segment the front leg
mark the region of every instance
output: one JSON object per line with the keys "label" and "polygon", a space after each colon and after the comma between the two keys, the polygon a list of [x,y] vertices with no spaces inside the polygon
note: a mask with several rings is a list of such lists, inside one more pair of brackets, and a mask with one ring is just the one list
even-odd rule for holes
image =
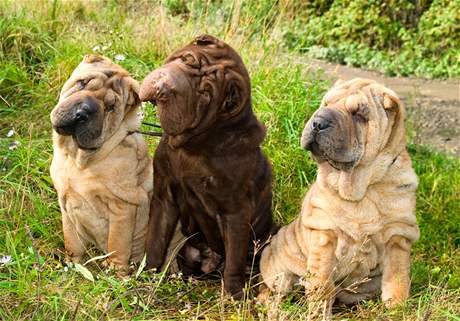
{"label": "front leg", "polygon": [[163,265],[166,258],[168,249],[179,219],[179,210],[173,192],[173,180],[168,157],[165,151],[164,141],[162,141],[157,149],[154,160],[154,187],[152,199],[150,207],[150,213],[145,245],[147,258],[146,268],[155,268],[158,272]]}
{"label": "front leg", "polygon": [[383,269],[382,286],[382,299],[389,308],[403,303],[408,298],[410,287],[410,277],[409,273],[410,267],[410,253],[411,243],[405,238],[401,236],[393,236],[386,245]]}
{"label": "front leg", "polygon": [[174,233],[179,218],[177,209],[172,200],[166,194],[168,193],[159,193],[155,190],[150,210],[150,215],[146,239],[147,268],[155,268],[158,272],[163,265],[167,255],[167,251]]}
{"label": "front leg", "polygon": [[70,220],[67,213],[62,209],[63,207],[61,205],[62,217],[63,230],[64,238],[64,243],[67,257],[73,262],[76,263],[80,263],[85,252],[86,248],[83,238],[77,234],[76,229],[72,222]]}
{"label": "front leg", "polygon": [[230,214],[223,217],[223,222],[225,253],[224,280],[224,286],[226,291],[231,294],[234,298],[239,299],[243,297],[243,291],[245,280],[245,273],[250,236],[250,222],[249,220],[250,214],[247,210],[246,214],[241,213]]}
{"label": "front leg", "polygon": [[108,240],[107,249],[109,253],[114,252],[108,259],[108,263],[116,268],[119,273],[126,274],[127,272],[132,250],[132,243],[135,225],[137,206],[124,203],[117,206],[117,211],[111,212],[109,220],[110,220]]}
{"label": "front leg", "polygon": [[333,231],[329,230],[311,230],[310,234],[307,263],[307,278],[305,281],[305,285],[309,308],[309,319],[315,319],[321,315],[323,320],[330,320],[332,316],[332,305],[334,301],[335,293],[335,287],[333,278],[333,274],[336,263],[335,251],[337,240]]}
{"label": "front leg", "polygon": [[329,299],[333,297],[334,293],[334,283],[332,277],[334,268],[336,264],[335,251],[337,241],[334,232],[330,230],[312,230],[310,234],[307,263],[307,270],[308,274],[305,286],[307,295],[318,298],[318,296],[323,298],[325,297]]}

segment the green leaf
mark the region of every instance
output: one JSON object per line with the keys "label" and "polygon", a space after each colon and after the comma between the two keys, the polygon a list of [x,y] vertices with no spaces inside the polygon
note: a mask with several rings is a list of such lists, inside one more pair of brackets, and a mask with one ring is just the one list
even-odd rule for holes
{"label": "green leaf", "polygon": [[108,257],[112,254],[116,252],[114,251],[111,252],[104,255],[94,257],[85,262],[83,265],[86,265],[91,262],[98,260],[104,259]]}
{"label": "green leaf", "polygon": [[94,282],[94,278],[92,274],[87,268],[82,265],[78,263],[75,263],[75,267],[76,271],[77,271],[85,278],[93,282]]}
{"label": "green leaf", "polygon": [[140,263],[140,264],[135,275],[136,280],[137,279],[145,267],[146,265],[146,254],[145,254],[141,262]]}

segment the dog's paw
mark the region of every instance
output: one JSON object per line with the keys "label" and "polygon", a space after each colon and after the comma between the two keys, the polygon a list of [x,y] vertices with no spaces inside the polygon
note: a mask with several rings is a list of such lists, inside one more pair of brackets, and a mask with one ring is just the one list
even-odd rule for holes
{"label": "dog's paw", "polygon": [[403,305],[408,297],[409,295],[409,288],[410,287],[405,284],[401,283],[402,284],[398,284],[394,285],[390,288],[384,288],[382,292],[382,300],[387,308],[392,308]]}
{"label": "dog's paw", "polygon": [[393,308],[404,305],[405,302],[407,298],[407,295],[393,295],[392,297],[386,298],[382,298],[383,302],[384,300],[385,307],[389,308]]}
{"label": "dog's paw", "polygon": [[261,304],[266,304],[269,300],[271,296],[271,290],[267,287],[263,287],[260,291],[256,298],[256,301]]}
{"label": "dog's paw", "polygon": [[303,285],[305,289],[305,295],[311,300],[316,301],[320,301],[335,296],[335,289],[333,284],[329,279],[324,280],[319,278],[311,277],[300,281],[301,285]]}
{"label": "dog's paw", "polygon": [[66,255],[65,261],[66,260],[68,262],[77,263],[81,263],[82,261],[82,256],[75,256],[67,254]]}
{"label": "dog's paw", "polygon": [[109,259],[105,259],[101,264],[104,269],[112,270],[116,272],[115,273],[117,277],[125,279],[129,277],[129,267],[126,265],[121,265],[116,263]]}

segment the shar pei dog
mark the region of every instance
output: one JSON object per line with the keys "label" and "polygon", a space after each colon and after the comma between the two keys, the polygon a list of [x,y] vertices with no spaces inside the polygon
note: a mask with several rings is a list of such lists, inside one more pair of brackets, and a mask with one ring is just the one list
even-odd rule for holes
{"label": "shar pei dog", "polygon": [[236,299],[243,295],[246,268],[253,258],[255,241],[265,242],[273,228],[271,209],[272,196],[271,179],[271,168],[260,147],[265,135],[265,128],[257,119],[252,110],[250,83],[249,75],[239,55],[227,43],[208,35],[198,37],[189,44],[170,55],[162,66],[149,74],[142,83],[140,97],[142,101],[149,101],[156,106],[164,134],[157,148],[154,159],[154,187],[146,245],[147,267],[159,269],[165,259],[166,250],[178,223],[187,241],[179,256],[182,260],[181,268],[191,273],[207,273],[218,270],[223,266],[224,288]]}
{"label": "shar pei dog", "polygon": [[80,261],[88,245],[93,244],[106,253],[112,253],[106,262],[122,273],[126,272],[130,261],[136,262],[141,260],[145,252],[145,236],[148,223],[150,199],[153,188],[152,160],[148,155],[147,147],[141,135],[136,132],[141,124],[137,114],[140,103],[138,94],[140,85],[123,69],[106,58],[95,55],[87,55],[75,70],[63,86],[58,103],[51,113],[54,153],[50,171],[52,179],[58,195],[62,218],[66,252],[74,262]]}
{"label": "shar pei dog", "polygon": [[[304,198],[300,216],[288,225],[280,229],[262,253],[260,267],[263,280],[270,290],[285,293],[297,282],[305,286],[307,296],[319,298],[323,301],[332,303],[334,298],[340,303],[351,304],[381,293],[382,299],[389,307],[401,303],[409,296],[410,282],[410,247],[420,237],[415,215],[416,190],[418,179],[412,167],[411,160],[406,150],[403,105],[393,91],[371,80],[354,79],[346,82],[338,82],[324,97],[320,107],[306,124],[301,137],[301,147],[311,151],[313,158],[318,164],[317,179]],[[270,292],[266,288],[261,296],[264,300]]]}

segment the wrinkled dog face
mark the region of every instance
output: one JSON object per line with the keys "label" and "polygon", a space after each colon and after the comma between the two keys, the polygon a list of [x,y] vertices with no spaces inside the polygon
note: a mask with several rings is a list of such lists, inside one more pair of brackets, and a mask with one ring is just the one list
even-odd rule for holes
{"label": "wrinkled dog face", "polygon": [[101,147],[106,140],[111,137],[119,127],[125,115],[131,108],[139,103],[137,83],[130,77],[126,71],[106,58],[95,55],[87,55],[73,73],[62,89],[58,104],[51,113],[51,120],[53,128],[58,134],[73,137],[79,148],[87,150],[95,150]]}
{"label": "wrinkled dog face", "polygon": [[148,101],[157,106],[159,116],[163,130],[170,136],[182,135],[186,133],[193,135],[201,133],[212,126],[217,120],[229,118],[238,114],[250,102],[250,88],[249,77],[241,59],[233,49],[223,42],[211,36],[206,35],[198,37],[190,44],[172,54],[166,61],[164,65],[150,73],[143,81],[140,92],[141,101]]}
{"label": "wrinkled dog face", "polygon": [[396,116],[401,113],[401,104],[395,93],[371,80],[359,79],[354,79],[350,81],[337,83],[324,97],[320,107],[313,115],[306,124],[302,134],[301,143],[302,147],[311,151],[316,161],[321,162],[327,161],[330,165],[338,170],[348,171],[355,167],[360,162],[372,160],[385,146],[390,139],[390,135],[396,122]]}

